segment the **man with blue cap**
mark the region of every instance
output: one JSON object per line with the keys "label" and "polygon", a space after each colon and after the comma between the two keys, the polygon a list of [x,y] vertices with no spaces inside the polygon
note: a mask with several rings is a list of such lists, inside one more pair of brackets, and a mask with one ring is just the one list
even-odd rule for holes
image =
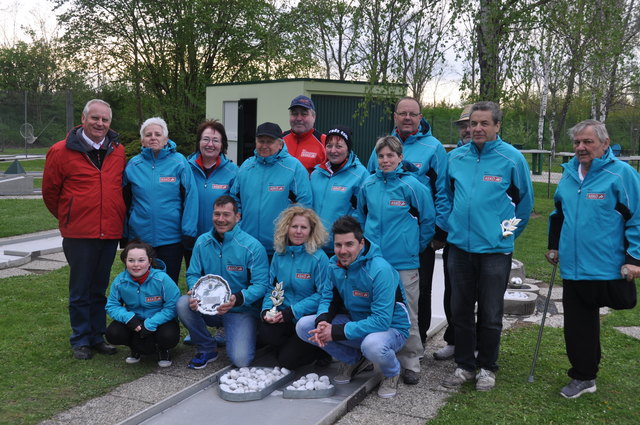
{"label": "man with blue cap", "polygon": [[314,102],[308,97],[303,95],[299,95],[292,100],[289,109],[289,114],[291,130],[285,132],[283,139],[287,147],[289,154],[298,159],[307,170],[310,175],[316,165],[326,163],[325,142],[325,135],[319,132],[314,129],[316,114]]}

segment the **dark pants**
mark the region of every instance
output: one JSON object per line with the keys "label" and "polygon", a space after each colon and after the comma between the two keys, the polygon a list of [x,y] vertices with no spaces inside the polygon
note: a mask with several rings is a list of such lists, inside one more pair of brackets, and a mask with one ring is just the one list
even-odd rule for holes
{"label": "dark pants", "polygon": [[[497,361],[498,360],[504,304],[504,297],[511,268],[511,254],[473,254],[451,245],[447,264],[451,280],[451,297],[452,319],[455,335],[455,360],[459,367],[469,371],[474,371],[479,367],[495,372],[498,368]],[[473,305],[478,302],[477,321],[477,332]],[[478,351],[477,360],[473,353],[476,347]]]}
{"label": "dark pants", "polygon": [[429,326],[430,328],[432,311],[431,306],[432,284],[433,275],[435,263],[435,251],[428,245],[423,252],[419,254],[419,288],[418,311],[418,326],[420,338],[423,344],[425,343]]}
{"label": "dark pants", "polygon": [[301,340],[296,333],[294,323],[283,323],[271,324],[264,322],[260,322],[258,329],[258,341],[261,343],[274,349],[280,366],[293,370],[305,365],[309,364],[321,358],[329,356],[323,350],[316,346]]}
{"label": "dark pants", "polygon": [[140,333],[133,331],[121,322],[115,321],[111,322],[106,332],[106,338],[109,343],[115,345],[124,345],[130,347],[132,351],[147,355],[155,353],[158,350],[165,350],[173,348],[178,344],[180,335],[179,323],[175,320],[172,320],[157,327],[156,331],[151,333],[144,338],[140,338]]}
{"label": "dark pants", "polygon": [[154,247],[157,258],[161,259],[166,264],[166,272],[176,284],[178,284],[184,249],[182,242],[178,243]]}
{"label": "dark pants", "polygon": [[567,354],[571,365],[568,374],[572,379],[591,380],[596,378],[601,357],[600,332],[600,322],[599,309],[605,296],[606,286],[606,281],[583,281],[563,280],[563,286],[564,334]]}
{"label": "dark pants", "polygon": [[110,273],[118,244],[118,240],[64,238],[62,245],[66,259],[70,267],[69,282],[69,313],[72,332],[70,339],[71,347],[90,346],[103,342],[103,338],[106,328],[105,306],[106,302],[105,292],[109,283]]}

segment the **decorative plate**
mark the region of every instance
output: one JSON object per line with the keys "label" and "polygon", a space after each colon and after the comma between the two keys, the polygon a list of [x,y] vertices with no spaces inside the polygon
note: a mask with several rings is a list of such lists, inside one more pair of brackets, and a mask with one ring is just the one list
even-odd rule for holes
{"label": "decorative plate", "polygon": [[192,293],[191,296],[199,301],[198,311],[203,314],[210,315],[217,315],[217,309],[220,305],[229,301],[231,294],[230,288],[226,280],[220,276],[211,274],[207,274],[199,279],[191,289]]}

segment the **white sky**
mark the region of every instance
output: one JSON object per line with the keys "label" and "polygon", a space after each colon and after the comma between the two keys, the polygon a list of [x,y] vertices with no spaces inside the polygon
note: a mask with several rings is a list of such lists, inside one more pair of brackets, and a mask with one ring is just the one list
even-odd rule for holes
{"label": "white sky", "polygon": [[[47,0],[0,0],[0,46],[11,46],[18,40],[29,41],[23,27],[35,28],[38,33],[50,35],[56,29],[56,21],[52,3]],[[451,72],[447,72],[441,80],[429,82],[422,102],[427,106],[444,101],[449,104],[456,105],[460,103],[459,82],[459,77]],[[455,55],[447,55],[447,61],[451,62]],[[446,66],[456,68],[455,64],[449,63]]]}

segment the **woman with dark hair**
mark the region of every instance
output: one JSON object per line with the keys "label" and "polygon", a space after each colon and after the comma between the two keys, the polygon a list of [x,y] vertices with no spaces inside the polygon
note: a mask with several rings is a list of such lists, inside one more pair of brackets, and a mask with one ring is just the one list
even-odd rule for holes
{"label": "woman with dark hair", "polygon": [[[211,230],[212,222],[213,204],[218,197],[228,194],[239,167],[226,157],[228,145],[227,136],[224,126],[218,120],[208,120],[201,123],[197,129],[194,153],[190,154],[188,159],[197,189],[198,189],[199,207],[197,232],[198,236]],[[185,253],[186,264],[188,268],[191,250]]]}
{"label": "woman with dark hair", "polygon": [[175,283],[164,271],[164,263],[155,257],[153,248],[148,244],[135,239],[127,244],[120,257],[127,269],[117,275],[112,283],[106,306],[107,313],[113,320],[106,330],[106,338],[112,345],[123,345],[131,347],[131,352],[125,361],[129,364],[139,363],[141,354],[158,353],[158,366],[167,367],[171,365],[169,350],[177,345],[180,331],[176,316],[176,303],[180,296],[180,291]]}
{"label": "woman with dark hair", "polygon": [[282,212],[279,216],[274,234],[274,244],[275,252],[270,269],[270,279],[276,290],[276,284],[282,283],[283,297],[281,304],[275,306],[271,291],[266,294],[262,306],[261,322],[259,326],[259,340],[264,344],[274,349],[279,365],[292,370],[327,356],[323,350],[301,340],[295,332],[296,323],[303,316],[315,313],[318,307],[322,285],[327,285],[328,256],[321,249],[327,238],[327,233],[319,217],[312,209],[299,206],[292,206]]}

